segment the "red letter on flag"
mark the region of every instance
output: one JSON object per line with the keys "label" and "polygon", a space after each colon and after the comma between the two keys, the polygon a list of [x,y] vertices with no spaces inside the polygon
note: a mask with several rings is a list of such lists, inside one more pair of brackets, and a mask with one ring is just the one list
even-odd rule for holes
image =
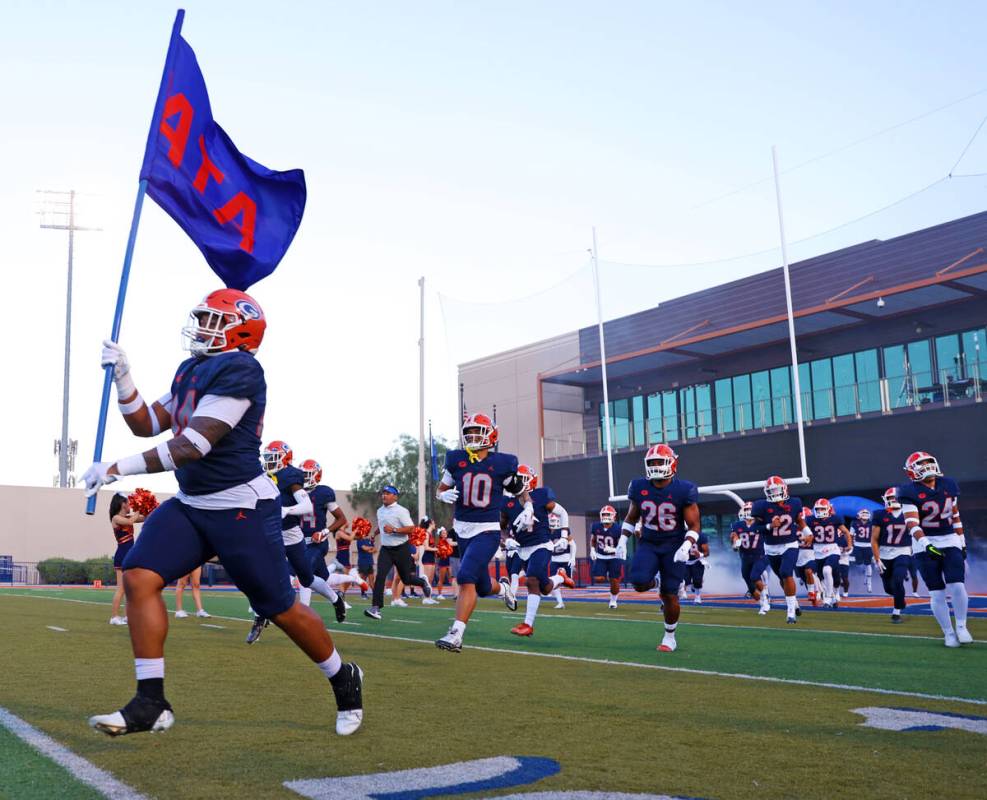
{"label": "red letter on flag", "polygon": [[[242,191],[237,194],[221,208],[213,212],[216,219],[222,226],[231,221],[234,225],[243,235],[239,247],[249,253],[253,253],[256,212],[256,203]],[[242,212],[242,223],[238,224],[234,219]]]}
{"label": "red letter on flag", "polygon": [[[170,142],[168,158],[177,169],[182,163],[194,112],[192,106],[181,92],[166,99],[160,127],[160,131]],[[176,114],[180,115],[176,128],[172,128],[165,121]]]}
{"label": "red letter on flag", "polygon": [[218,184],[222,183],[225,176],[213,163],[210,159],[206,150],[204,142],[204,135],[199,135],[199,146],[202,157],[202,163],[197,173],[193,183],[194,187],[200,194],[204,193],[209,178],[211,177]]}

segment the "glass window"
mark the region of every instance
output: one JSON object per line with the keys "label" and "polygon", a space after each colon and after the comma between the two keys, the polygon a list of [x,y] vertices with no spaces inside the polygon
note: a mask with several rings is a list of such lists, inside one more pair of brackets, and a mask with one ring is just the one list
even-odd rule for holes
{"label": "glass window", "polygon": [[647,400],[648,408],[648,445],[663,442],[662,425],[662,418],[661,397],[661,393],[655,393],[648,396]]}
{"label": "glass window", "polygon": [[832,386],[832,368],[830,359],[821,359],[811,362],[811,367],[813,407],[813,419],[820,419],[831,418],[834,414],[834,410]]}
{"label": "glass window", "polygon": [[718,433],[729,433],[734,431],[733,395],[732,390],[732,380],[728,378],[715,381],[716,423]]}
{"label": "glass window", "polygon": [[771,399],[769,371],[761,371],[751,374],[753,418],[755,427],[763,428],[771,425]]}
{"label": "glass window", "polygon": [[672,441],[679,439],[679,423],[677,399],[677,395],[675,391],[667,391],[662,393],[662,399],[664,430],[664,441]]}
{"label": "glass window", "polygon": [[[964,332],[961,337],[963,350],[963,359],[965,367],[965,377],[972,377],[977,374],[981,379],[987,379],[987,329],[981,329]],[[976,364],[977,370],[973,369]]]}
{"label": "glass window", "polygon": [[680,400],[680,405],[684,424],[683,437],[686,439],[695,438],[696,434],[695,392],[694,387],[687,387],[679,390]]}
{"label": "glass window", "polygon": [[885,347],[883,351],[885,376],[887,380],[891,409],[904,407],[912,403],[912,383],[910,377],[906,375],[906,365],[905,348],[902,344],[893,346]]}
{"label": "glass window", "polygon": [[863,413],[881,411],[880,390],[877,350],[872,349],[858,352],[854,354],[857,379],[858,393],[859,410]]}
{"label": "glass window", "polygon": [[770,371],[772,402],[772,412],[775,425],[783,425],[793,422],[793,415],[791,402],[790,367],[779,367]]}
{"label": "glass window", "polygon": [[737,429],[741,431],[749,430],[752,426],[751,388],[749,374],[733,377],[733,389],[735,416]]}
{"label": "glass window", "polygon": [[[611,446],[615,449],[628,447],[630,442],[629,401],[626,399],[613,401],[610,404],[611,430]],[[601,402],[600,407],[600,420],[601,430],[603,430],[605,422],[603,407]],[[606,442],[604,437],[602,441],[605,450]]]}
{"label": "glass window", "polygon": [[937,337],[935,341],[937,373],[935,383],[943,383],[957,380],[961,377],[960,350],[959,335],[953,335]]}
{"label": "glass window", "polygon": [[798,365],[799,384],[799,391],[802,397],[801,407],[803,421],[812,419],[812,384],[809,363],[802,363]]}
{"label": "glass window", "polygon": [[639,447],[645,445],[645,427],[644,396],[635,396],[632,400],[633,430],[633,442],[634,446]]}
{"label": "glass window", "polygon": [[907,360],[906,365],[912,377],[915,389],[918,393],[920,402],[929,402],[933,397],[935,391],[932,384],[936,383],[932,369],[931,352],[929,339],[907,343]]}
{"label": "glass window", "polygon": [[833,372],[834,373],[836,414],[842,416],[855,415],[857,411],[855,388],[856,381],[853,354],[844,354],[832,358]]}
{"label": "glass window", "polygon": [[697,427],[698,431],[701,436],[707,436],[712,434],[713,430],[712,419],[713,419],[712,406],[711,388],[709,384],[703,384],[695,387],[696,391]]}

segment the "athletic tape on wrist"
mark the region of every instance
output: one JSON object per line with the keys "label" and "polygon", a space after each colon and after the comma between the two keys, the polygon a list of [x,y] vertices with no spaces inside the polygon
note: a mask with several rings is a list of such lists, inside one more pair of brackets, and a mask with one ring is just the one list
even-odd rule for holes
{"label": "athletic tape on wrist", "polygon": [[147,472],[147,466],[143,454],[135,454],[121,459],[116,462],[117,470],[121,476],[143,474]]}
{"label": "athletic tape on wrist", "polygon": [[141,395],[138,393],[134,399],[128,402],[118,401],[118,407],[122,414],[129,415],[139,411],[145,404],[145,402]]}
{"label": "athletic tape on wrist", "polygon": [[119,378],[115,378],[115,383],[118,394],[118,400],[123,400],[137,391],[132,375],[129,371]]}
{"label": "athletic tape on wrist", "polygon": [[635,526],[627,521],[624,521],[621,527],[623,531],[630,535],[633,535],[635,531]]}
{"label": "athletic tape on wrist", "polygon": [[210,452],[212,445],[204,435],[189,426],[184,430],[182,434],[203,457]]}

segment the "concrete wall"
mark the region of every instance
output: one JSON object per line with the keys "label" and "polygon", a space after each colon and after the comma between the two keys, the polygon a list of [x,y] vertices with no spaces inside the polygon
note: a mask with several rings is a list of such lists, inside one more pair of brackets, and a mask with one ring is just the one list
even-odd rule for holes
{"label": "concrete wall", "polygon": [[[84,512],[85,501],[82,490],[41,487],[0,486],[0,507],[5,509],[0,522],[0,555],[12,555],[15,562],[36,562],[47,558],[60,556],[80,560],[114,554],[115,543],[108,517],[108,510],[112,492],[108,490],[100,492],[96,513],[88,517]],[[349,520],[355,516],[344,491],[338,492],[338,502]],[[159,502],[167,499],[168,495],[157,494]],[[140,525],[136,534],[140,536]]]}

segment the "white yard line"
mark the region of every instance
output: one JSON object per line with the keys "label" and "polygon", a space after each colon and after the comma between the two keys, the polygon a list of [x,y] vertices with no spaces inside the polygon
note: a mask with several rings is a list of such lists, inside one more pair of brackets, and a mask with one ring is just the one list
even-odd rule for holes
{"label": "white yard line", "polygon": [[[762,682],[833,689],[882,695],[971,704],[981,706],[987,706],[987,700],[914,692],[894,690],[830,682],[814,681],[679,667],[658,664],[609,660],[559,654],[470,645],[464,645],[465,649],[504,654],[553,659],[617,667],[624,667]],[[335,635],[349,635],[386,640],[401,641],[433,646],[435,641],[381,634],[336,629],[328,629]],[[214,618],[249,623],[252,619],[214,615]],[[97,605],[107,605],[96,601],[69,600],[73,602]],[[879,636],[893,636],[890,634],[871,634]],[[66,599],[48,597],[61,602]],[[917,637],[898,637],[903,638],[921,638]]]}
{"label": "white yard line", "polygon": [[50,630],[58,632],[68,632],[68,629],[56,626],[48,625],[49,626],[45,626]]}
{"label": "white yard line", "polygon": [[227,626],[217,625],[218,624],[201,623],[199,627],[204,627],[208,628],[225,630]]}
{"label": "white yard line", "polygon": [[85,759],[79,756],[4,708],[0,707],[0,724],[37,751],[61,766],[79,781],[91,787],[105,797],[114,800],[148,800],[145,796]]}

